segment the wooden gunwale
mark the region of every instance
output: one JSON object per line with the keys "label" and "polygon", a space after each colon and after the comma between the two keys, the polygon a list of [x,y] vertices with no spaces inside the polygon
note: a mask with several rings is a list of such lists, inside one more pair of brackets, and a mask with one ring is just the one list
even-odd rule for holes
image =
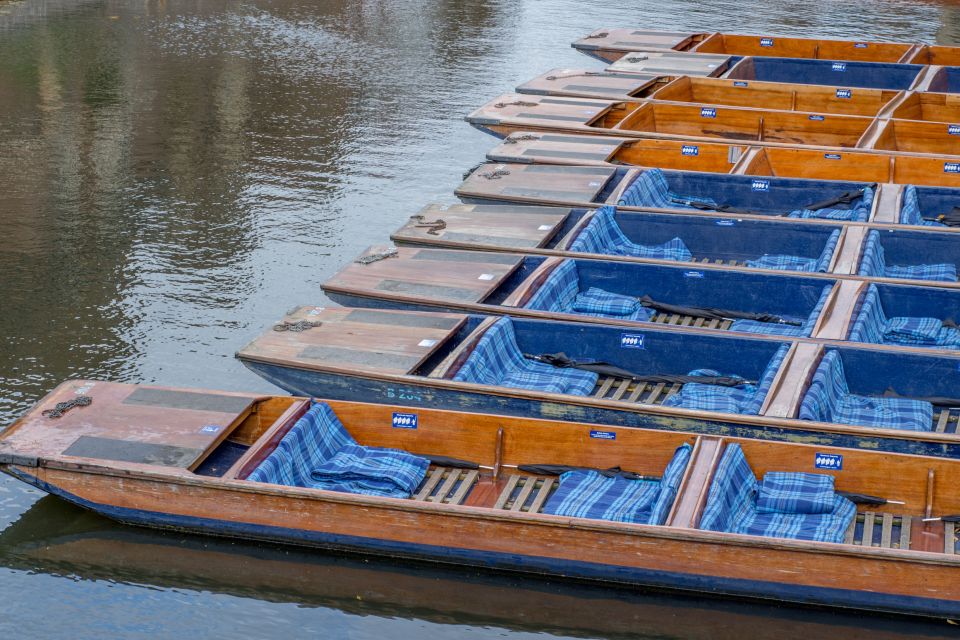
{"label": "wooden gunwale", "polygon": [[884,429],[818,422],[772,416],[727,414],[655,405],[639,405],[625,401],[603,400],[585,396],[576,396],[551,393],[536,393],[514,388],[461,382],[424,376],[359,373],[355,370],[338,366],[291,360],[247,353],[241,350],[236,356],[241,360],[292,369],[328,373],[345,377],[408,385],[431,389],[466,390],[475,393],[522,400],[540,400],[566,405],[613,409],[665,417],[672,417],[713,422],[728,422],[761,427],[782,427],[794,430],[855,436],[952,444],[960,443],[960,434],[955,434]]}

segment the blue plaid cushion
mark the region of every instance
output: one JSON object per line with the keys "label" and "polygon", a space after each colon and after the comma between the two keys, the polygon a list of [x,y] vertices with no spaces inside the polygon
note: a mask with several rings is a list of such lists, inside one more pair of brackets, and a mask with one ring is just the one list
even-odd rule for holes
{"label": "blue plaid cushion", "polygon": [[819,263],[819,259],[788,255],[776,254],[765,254],[759,258],[745,261],[747,267],[777,270],[795,271],[806,272],[816,272]]}
{"label": "blue plaid cushion", "polygon": [[695,202],[716,206],[716,202],[708,198],[696,198],[677,194],[670,191],[666,178],[660,169],[649,169],[642,172],[621,195],[618,205],[651,208],[695,209],[688,203]]}
{"label": "blue plaid cushion", "polygon": [[868,220],[871,209],[874,196],[873,188],[868,187],[864,187],[864,194],[861,199],[848,209],[823,208],[815,211],[806,209],[796,210],[789,213],[787,217],[791,218],[814,219],[846,220],[864,222]]}
{"label": "blue plaid cushion", "polygon": [[849,336],[850,341],[878,344],[882,343],[887,319],[879,298],[879,292],[875,284],[870,284],[860,304],[859,310],[854,320]]}
{"label": "blue plaid cushion", "polygon": [[956,265],[949,263],[940,263],[938,264],[929,264],[905,266],[886,266],[885,273],[886,277],[894,278],[920,280],[958,282]]}
{"label": "blue plaid cushion", "polygon": [[[806,337],[810,335],[832,288],[828,286],[823,289],[817,304],[800,326],[786,324],[762,322],[742,319],[732,323],[730,330],[765,335],[776,335]],[[800,320],[797,318],[785,317],[789,320]]]}
{"label": "blue plaid cushion", "polygon": [[578,270],[574,260],[567,259],[561,262],[544,280],[526,303],[525,308],[554,312],[587,315],[597,317],[608,317],[628,320],[645,321],[651,317],[651,312],[640,304],[639,300],[633,297],[616,294],[592,287],[581,294]]}
{"label": "blue plaid cushion", "polygon": [[927,220],[923,219],[921,211],[916,187],[912,185],[905,187],[900,214],[900,224],[916,225],[938,227],[946,227],[947,225],[931,220]]}
{"label": "blue plaid cushion", "polygon": [[849,393],[839,352],[829,349],[824,356],[801,403],[799,414],[800,419],[845,424],[918,431],[929,431],[932,427],[933,406],[928,402],[904,398],[864,396]]}
{"label": "blue plaid cushion", "polygon": [[318,403],[313,405],[305,415],[299,419],[281,440],[273,451],[246,478],[252,481],[302,487],[312,486],[313,482],[311,475],[312,471],[334,455],[343,447],[355,442],[329,406],[324,403]]}
{"label": "blue plaid cushion", "polygon": [[738,443],[727,444],[709,490],[707,502],[702,513],[699,525],[700,529],[725,532],[735,531],[740,524],[753,515],[757,480]]}
{"label": "blue plaid cushion", "polygon": [[317,403],[291,428],[274,449],[246,478],[251,481],[380,496],[408,498],[423,479],[430,461],[402,451],[357,445],[329,406],[324,403]]}
{"label": "blue plaid cushion", "polygon": [[660,490],[649,517],[648,523],[656,525],[664,524],[675,501],[679,488],[692,453],[692,446],[685,443],[678,448],[665,470],[660,482]]}
{"label": "blue plaid cushion", "polygon": [[690,456],[691,445],[684,444],[676,451],[661,481],[630,480],[620,477],[606,477],[596,471],[572,471],[561,474],[559,485],[544,507],[543,512],[547,514],[642,524],[662,524],[675,498],[676,490]]}
{"label": "blue plaid cushion", "polygon": [[757,498],[757,509],[758,513],[806,514],[832,513],[835,500],[833,477],[826,474],[767,472],[759,486]]}
{"label": "blue plaid cushion", "polygon": [[589,395],[596,385],[598,377],[596,373],[575,369],[562,369],[524,358],[518,345],[510,318],[504,316],[485,331],[466,360],[453,376],[454,381],[527,389],[551,393],[578,395]]}
{"label": "blue plaid cushion", "polygon": [[524,308],[547,311],[567,313],[571,312],[574,300],[580,292],[579,277],[578,271],[574,260],[566,259],[553,269],[533,294],[526,304]]}
{"label": "blue plaid cushion", "polygon": [[645,524],[659,492],[659,481],[628,480],[621,477],[605,477],[596,471],[571,471],[561,475],[558,490],[550,497],[543,510],[547,514]]}
{"label": "blue plaid cushion", "polygon": [[650,310],[642,306],[636,297],[615,294],[592,286],[586,291],[577,295],[572,306],[572,312],[589,316],[625,319],[640,321],[648,321],[653,314]]}
{"label": "blue plaid cushion", "polygon": [[400,450],[375,447],[365,447],[354,444],[347,444],[328,460],[312,471],[311,476],[314,481],[314,487],[327,490],[402,498],[409,498],[423,479],[430,464],[429,460],[415,456]]}
{"label": "blue plaid cushion", "polygon": [[[745,415],[754,415],[758,414],[766,395],[779,368],[789,349],[789,345],[783,345],[778,350],[766,367],[757,385],[745,384],[736,387],[691,383],[684,384],[680,391],[666,399],[662,405],[696,410],[715,411]],[[716,376],[721,374],[714,370],[700,369],[688,372],[693,376]]]}
{"label": "blue plaid cushion", "polygon": [[871,284],[861,303],[850,333],[849,340],[877,344],[894,344],[924,347],[951,349],[960,349],[960,330],[953,327],[945,327],[940,319],[925,317],[899,317],[887,318],[882,307],[876,285]]}
{"label": "blue plaid cushion", "polygon": [[699,525],[701,529],[779,538],[838,543],[842,542],[845,533],[856,515],[856,507],[852,502],[838,495],[834,496],[833,508],[827,513],[759,513],[756,503],[758,483],[739,445],[730,443],[726,448],[713,480]]}
{"label": "blue plaid cushion", "polygon": [[880,241],[880,233],[875,230],[869,233],[865,243],[858,274],[865,276],[898,278],[937,281],[957,281],[956,265],[948,263],[912,265],[908,266],[892,266],[886,264],[884,249]]}
{"label": "blue plaid cushion", "polygon": [[688,261],[692,259],[692,254],[680,238],[674,238],[660,245],[645,245],[637,244],[629,240],[615,220],[616,208],[608,205],[598,209],[591,219],[570,243],[567,247],[568,251],[608,255],[616,255],[680,261]]}

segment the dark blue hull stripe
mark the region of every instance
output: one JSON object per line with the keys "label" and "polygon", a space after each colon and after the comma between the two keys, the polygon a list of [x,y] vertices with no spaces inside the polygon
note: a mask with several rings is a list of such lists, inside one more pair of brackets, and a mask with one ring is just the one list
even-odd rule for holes
{"label": "dark blue hull stripe", "polygon": [[750,425],[719,420],[703,420],[655,415],[632,410],[587,406],[512,397],[462,390],[383,381],[268,364],[245,360],[246,366],[270,382],[290,393],[336,400],[380,403],[567,421],[603,424],[720,436],[772,440],[816,445],[954,458],[960,458],[960,443],[948,443],[919,440],[820,432],[809,429]]}
{"label": "dark blue hull stripe", "polygon": [[525,555],[465,549],[293,529],[124,508],[90,502],[30,475],[11,469],[10,473],[22,481],[79,506],[124,523],[157,528],[168,528],[206,534],[373,554],[536,574],[544,574],[591,581],[608,582],[721,595],[790,602],[807,605],[862,609],[882,612],[950,618],[960,616],[960,602],[864,592],[860,591],[660,571]]}

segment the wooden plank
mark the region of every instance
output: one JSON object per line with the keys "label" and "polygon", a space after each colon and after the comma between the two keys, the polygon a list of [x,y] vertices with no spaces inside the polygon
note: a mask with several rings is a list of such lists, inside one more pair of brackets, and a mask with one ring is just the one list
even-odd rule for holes
{"label": "wooden plank", "polygon": [[414,497],[414,499],[420,501],[427,500],[432,494],[434,489],[443,477],[446,468],[442,467],[435,467],[429,474],[427,480],[419,492]]}
{"label": "wooden plank", "polygon": [[845,533],[844,540],[844,544],[854,544],[854,537],[858,518],[859,517],[855,515],[847,529]]}
{"label": "wooden plank", "polygon": [[906,515],[901,516],[901,524],[899,544],[899,549],[910,549],[911,543],[911,528],[912,518]]}
{"label": "wooden plank", "polygon": [[516,499],[511,507],[511,511],[522,511],[530,495],[534,489],[537,481],[536,477],[530,476],[524,477],[524,482]]}
{"label": "wooden plank", "polygon": [[479,470],[471,470],[469,471],[461,472],[461,483],[451,498],[449,502],[457,505],[461,504],[476,482],[479,475]]}
{"label": "wooden plank", "polygon": [[493,507],[495,509],[504,509],[506,504],[521,478],[521,476],[519,475],[514,474],[509,476],[507,483],[504,489],[502,490]]}
{"label": "wooden plank", "polygon": [[956,553],[955,523],[951,522],[946,522],[944,525],[944,553],[952,555]]}
{"label": "wooden plank", "polygon": [[559,483],[555,478],[549,477],[543,479],[542,484],[532,502],[529,509],[529,513],[540,513],[543,506],[549,497],[554,486],[554,485]]}
{"label": "wooden plank", "polygon": [[454,469],[447,469],[445,479],[436,493],[431,499],[436,502],[444,502],[452,490],[460,476],[460,470]]}
{"label": "wooden plank", "polygon": [[873,532],[875,520],[875,516],[874,512],[866,512],[864,515],[863,532],[861,542],[863,546],[873,547]]}
{"label": "wooden plank", "polygon": [[882,513],[881,534],[881,539],[880,546],[884,548],[890,548],[891,544],[893,521],[894,516],[890,513]]}

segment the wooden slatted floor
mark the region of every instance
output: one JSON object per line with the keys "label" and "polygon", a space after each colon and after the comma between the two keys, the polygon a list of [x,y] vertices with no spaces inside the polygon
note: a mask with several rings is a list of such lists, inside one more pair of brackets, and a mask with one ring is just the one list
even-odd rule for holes
{"label": "wooden slatted floor", "polygon": [[864,512],[858,514],[846,532],[844,543],[862,546],[902,549],[910,549],[911,521],[911,516],[886,513]]}
{"label": "wooden slatted floor", "polygon": [[695,316],[661,313],[657,313],[649,320],[653,322],[674,325],[706,328],[728,330],[734,322],[727,320],[707,319]]}
{"label": "wooden slatted floor", "polygon": [[432,467],[428,472],[426,477],[413,496],[413,500],[456,505],[462,504],[477,481],[479,474],[479,470],[468,470],[443,467]]}
{"label": "wooden slatted floor", "polygon": [[539,513],[546,501],[558,486],[558,478],[552,477],[509,475],[506,486],[495,503],[493,508],[520,512]]}
{"label": "wooden slatted floor", "polygon": [[636,383],[628,379],[605,376],[601,376],[592,394],[593,398],[623,401],[640,404],[660,405],[669,397],[680,391],[682,384],[678,383],[671,384],[663,383]]}
{"label": "wooden slatted floor", "polygon": [[945,407],[935,406],[933,418],[933,430],[938,433],[958,433],[960,424],[960,407]]}

